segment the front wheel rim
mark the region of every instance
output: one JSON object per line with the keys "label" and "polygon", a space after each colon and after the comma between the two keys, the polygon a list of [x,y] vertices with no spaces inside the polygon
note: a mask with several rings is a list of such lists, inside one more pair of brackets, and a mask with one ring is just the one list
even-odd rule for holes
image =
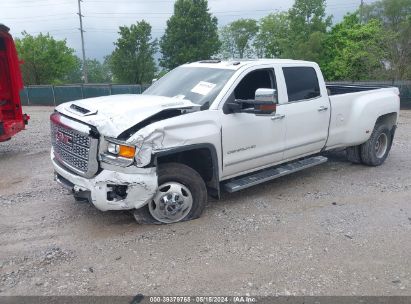
{"label": "front wheel rim", "polygon": [[384,133],[382,133],[377,139],[375,145],[375,149],[376,157],[381,159],[382,158],[383,158],[388,148],[388,136]]}
{"label": "front wheel rim", "polygon": [[163,223],[174,223],[180,221],[186,217],[191,210],[193,203],[193,197],[191,191],[184,185],[180,183],[176,182],[167,182],[159,186],[157,192],[149,204],[149,211],[152,217],[156,220]]}

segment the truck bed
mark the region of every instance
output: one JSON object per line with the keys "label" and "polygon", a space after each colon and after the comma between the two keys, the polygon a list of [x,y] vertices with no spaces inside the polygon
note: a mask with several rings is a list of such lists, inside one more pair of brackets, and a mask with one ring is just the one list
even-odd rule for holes
{"label": "truck bed", "polygon": [[329,96],[346,94],[351,93],[355,93],[367,91],[375,90],[383,88],[387,88],[387,86],[383,86],[353,85],[342,85],[330,84],[326,84]]}
{"label": "truck bed", "polygon": [[[376,118],[386,114],[390,114],[397,113],[399,106],[399,91],[397,87],[383,86],[366,86],[344,85],[326,85],[329,95],[331,110],[329,137],[327,143],[327,148],[337,148],[357,145],[363,143],[365,134],[369,134],[374,127]],[[365,132],[357,132],[362,129]]]}

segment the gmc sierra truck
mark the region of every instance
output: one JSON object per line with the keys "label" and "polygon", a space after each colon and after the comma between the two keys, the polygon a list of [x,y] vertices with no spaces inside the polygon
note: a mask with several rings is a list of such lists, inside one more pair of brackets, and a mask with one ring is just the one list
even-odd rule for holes
{"label": "gmc sierra truck", "polygon": [[51,118],[52,159],[56,181],[71,191],[76,199],[92,202],[99,210],[132,210],[137,221],[143,223],[172,223],[194,219],[201,215],[209,195],[218,198],[221,191],[233,192],[326,162],[323,152],[334,149],[346,149],[349,161],[370,166],[380,166],[388,156],[393,140],[399,114],[399,90],[395,88],[326,85],[318,65],[312,62],[284,60],[220,61],[208,60],[183,65],[173,70],[154,83],[141,95],[120,95],[94,98],[65,103],[57,107]]}

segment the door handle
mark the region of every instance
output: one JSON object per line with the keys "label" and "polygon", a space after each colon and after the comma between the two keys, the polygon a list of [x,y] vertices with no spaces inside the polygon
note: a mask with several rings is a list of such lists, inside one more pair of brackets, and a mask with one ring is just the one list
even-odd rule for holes
{"label": "door handle", "polygon": [[322,106],[319,108],[318,109],[319,112],[323,112],[328,110],[328,107],[326,106]]}
{"label": "door handle", "polygon": [[271,120],[280,120],[285,118],[285,115],[283,114],[277,114],[273,116],[272,115]]}

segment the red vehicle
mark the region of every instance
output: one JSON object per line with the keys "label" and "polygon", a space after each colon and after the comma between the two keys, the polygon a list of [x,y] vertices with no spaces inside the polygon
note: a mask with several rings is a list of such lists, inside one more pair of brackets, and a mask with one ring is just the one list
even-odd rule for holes
{"label": "red vehicle", "polygon": [[29,116],[22,113],[22,107],[19,93],[23,86],[18,57],[12,36],[9,33],[9,28],[1,24],[0,25],[0,142],[8,140],[18,132],[25,129],[25,126],[29,120]]}

